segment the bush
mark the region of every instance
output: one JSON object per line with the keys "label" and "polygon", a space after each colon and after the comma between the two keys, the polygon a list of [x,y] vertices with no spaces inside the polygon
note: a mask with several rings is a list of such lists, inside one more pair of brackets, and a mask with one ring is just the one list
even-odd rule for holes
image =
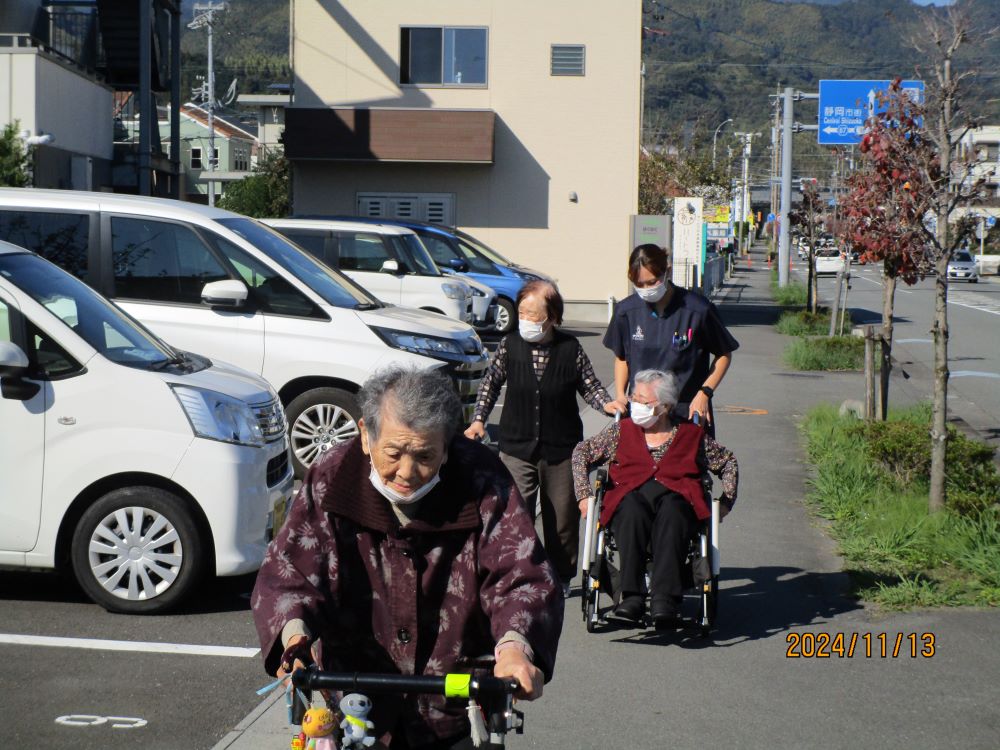
{"label": "bush", "polygon": [[[929,430],[930,425],[928,421],[896,421],[868,423],[856,426],[852,431],[863,441],[868,454],[901,489],[913,487],[926,488],[930,473],[931,456]],[[993,462],[994,448],[970,439],[949,426],[946,460],[947,505],[961,515],[977,514],[1000,502],[1000,474]]]}
{"label": "bush", "polygon": [[853,336],[824,337],[801,337],[792,342],[786,350],[784,356],[787,364],[794,369],[805,371],[849,371],[862,369],[864,362],[864,338]]}
{"label": "bush", "polygon": [[824,335],[829,332],[830,320],[830,311],[823,309],[816,313],[805,310],[783,312],[775,326],[776,330],[780,333],[793,336],[815,336]]}
{"label": "bush", "polygon": [[807,301],[808,292],[804,284],[797,282],[790,282],[784,287],[778,287],[778,273],[777,268],[772,268],[770,283],[772,296],[778,305],[786,307],[804,307]]}
{"label": "bush", "polygon": [[[861,424],[851,415],[840,416],[832,405],[824,405],[811,410],[803,424],[808,455],[815,468],[808,498],[820,515],[831,520],[831,531],[838,541],[856,594],[890,608],[950,605],[1000,605],[1000,506],[996,494],[1000,481],[988,447],[954,433],[949,444],[948,506],[944,512],[928,514],[928,485],[930,408],[926,405],[891,413],[888,423]],[[962,504],[974,500],[971,512]]]}

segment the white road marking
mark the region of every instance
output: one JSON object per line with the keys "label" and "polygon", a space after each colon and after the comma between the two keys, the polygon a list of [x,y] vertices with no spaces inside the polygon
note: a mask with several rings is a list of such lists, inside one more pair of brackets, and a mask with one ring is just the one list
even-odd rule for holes
{"label": "white road marking", "polygon": [[70,648],[98,650],[154,653],[250,658],[258,656],[260,652],[258,648],[165,643],[155,642],[140,642],[96,639],[57,637],[11,634],[0,634],[0,644]]}
{"label": "white road marking", "polygon": [[110,728],[125,729],[140,728],[146,726],[148,722],[145,719],[134,717],[102,716],[90,715],[68,715],[55,718],[55,723],[65,726],[82,727],[97,726],[105,724],[111,721]]}
{"label": "white road marking", "polygon": [[967,377],[980,377],[996,379],[1000,379],[1000,374],[982,371],[970,371],[962,370],[949,373],[950,378]]}
{"label": "white road marking", "polygon": [[908,343],[933,343],[933,339],[911,338],[906,338],[902,339],[899,339],[895,342],[901,344]]}
{"label": "white road marking", "polygon": [[948,300],[950,304],[955,304],[960,306],[983,311],[995,315],[1000,315],[1000,303],[987,295],[974,293],[974,292],[962,291],[964,292],[950,292]]}

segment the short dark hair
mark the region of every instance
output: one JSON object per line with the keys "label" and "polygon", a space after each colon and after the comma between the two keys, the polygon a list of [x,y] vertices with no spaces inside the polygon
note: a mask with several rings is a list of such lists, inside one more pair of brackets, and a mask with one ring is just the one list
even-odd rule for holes
{"label": "short dark hair", "polygon": [[628,269],[628,277],[634,284],[641,268],[645,268],[657,278],[662,277],[666,274],[670,264],[669,256],[666,250],[657,245],[649,243],[638,246],[630,253]]}
{"label": "short dark hair", "polygon": [[561,325],[563,320],[564,305],[563,298],[554,283],[539,279],[527,282],[518,293],[516,300],[516,307],[519,308],[521,303],[526,297],[537,294],[541,296],[545,305],[547,319],[555,322],[556,325]]}

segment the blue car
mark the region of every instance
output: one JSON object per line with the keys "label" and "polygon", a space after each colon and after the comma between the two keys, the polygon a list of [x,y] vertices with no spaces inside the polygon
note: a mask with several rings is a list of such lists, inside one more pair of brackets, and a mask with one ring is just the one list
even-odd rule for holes
{"label": "blue car", "polygon": [[418,235],[437,265],[443,270],[450,270],[467,275],[473,279],[493,288],[497,294],[497,311],[495,328],[498,333],[505,334],[517,328],[517,314],[514,302],[522,286],[528,281],[539,279],[552,280],[548,275],[515,263],[470,235],[460,230],[414,220],[377,218],[345,217],[325,217],[374,223],[393,224],[411,229]]}

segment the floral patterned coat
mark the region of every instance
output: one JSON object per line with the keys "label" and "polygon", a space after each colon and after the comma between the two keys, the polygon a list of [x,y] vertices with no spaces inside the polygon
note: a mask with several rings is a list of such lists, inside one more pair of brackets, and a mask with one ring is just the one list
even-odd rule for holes
{"label": "floral patterned coat", "polygon": [[[402,527],[389,504],[369,482],[370,463],[356,438],[331,451],[310,468],[283,527],[269,546],[250,601],[268,673],[275,674],[282,653],[281,630],[290,619],[302,619],[320,643],[322,667],[330,670],[440,674],[455,670],[459,659],[491,653],[497,640],[512,630],[525,638],[533,651],[533,662],[551,679],[563,616],[563,600],[557,577],[544,552],[527,509],[506,469],[489,449],[459,436],[451,443],[439,484],[423,499],[413,520]],[[465,708],[435,696],[379,697],[369,718],[376,723],[375,735],[403,732],[409,744],[417,745],[469,731]]]}

